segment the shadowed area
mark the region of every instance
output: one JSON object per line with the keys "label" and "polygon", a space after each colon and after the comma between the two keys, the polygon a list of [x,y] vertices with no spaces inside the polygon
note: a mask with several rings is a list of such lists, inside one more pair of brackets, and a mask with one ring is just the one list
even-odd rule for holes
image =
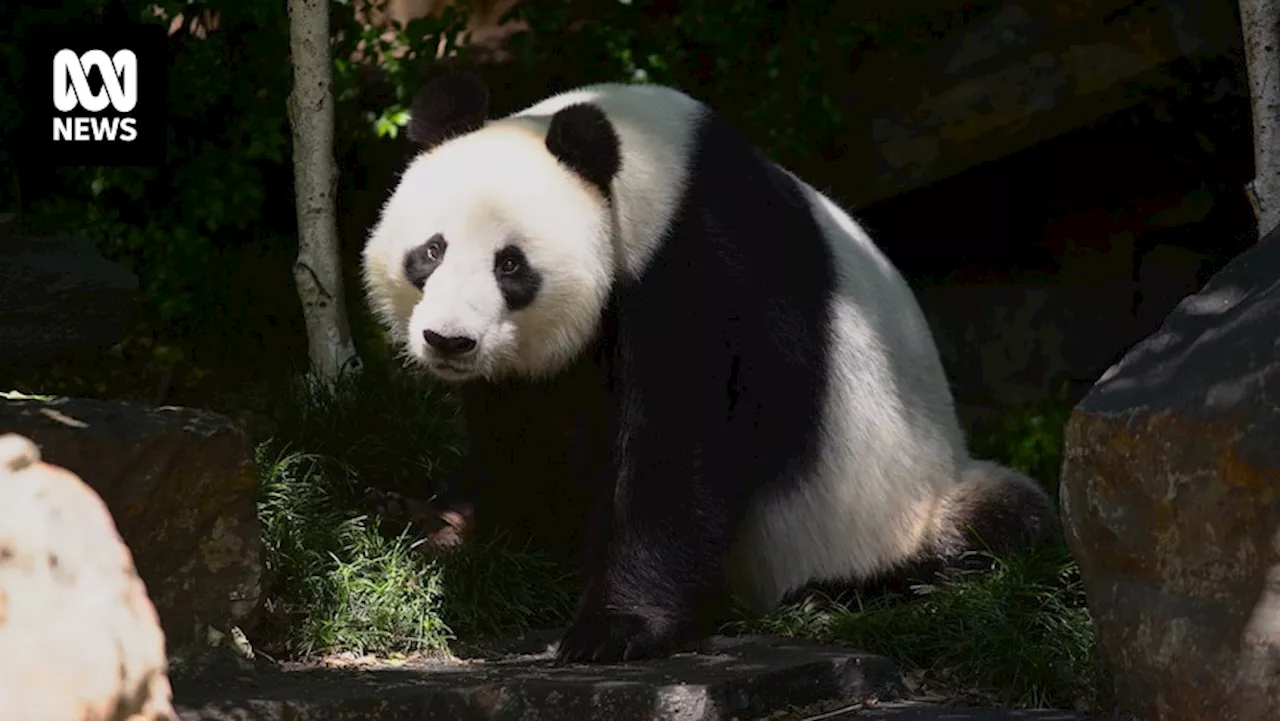
{"label": "shadowed area", "polygon": [[851,712],[847,715],[830,717],[813,721],[828,721],[828,719],[876,721],[1101,721],[1100,717],[1086,715],[1068,711],[1043,709],[1017,710],[990,708],[943,708],[921,705],[901,705],[891,704],[886,707]]}

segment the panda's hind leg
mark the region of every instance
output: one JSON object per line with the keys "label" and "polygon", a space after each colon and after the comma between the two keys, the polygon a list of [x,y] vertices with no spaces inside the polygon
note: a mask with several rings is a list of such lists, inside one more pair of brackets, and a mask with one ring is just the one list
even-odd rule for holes
{"label": "panda's hind leg", "polygon": [[947,567],[954,565],[972,550],[1001,555],[1029,548],[1056,534],[1059,526],[1057,510],[1047,494],[1036,481],[1016,470],[987,460],[971,459],[967,463],[959,481],[943,500],[937,517],[930,554]]}
{"label": "panda's hind leg", "polygon": [[827,600],[844,601],[855,595],[864,600],[887,596],[908,594],[916,584],[934,582],[945,572],[955,570],[983,571],[991,568],[991,555],[999,556],[1033,547],[1056,534],[1059,527],[1057,512],[1049,497],[1034,480],[1013,469],[986,460],[970,460],[956,485],[941,500],[929,539],[917,553],[869,576],[834,579],[816,579],[783,595],[780,605],[824,605]]}

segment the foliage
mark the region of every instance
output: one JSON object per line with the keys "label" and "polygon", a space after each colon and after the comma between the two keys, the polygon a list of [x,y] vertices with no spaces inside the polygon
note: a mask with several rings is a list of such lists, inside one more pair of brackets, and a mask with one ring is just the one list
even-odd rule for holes
{"label": "foliage", "polygon": [[261,515],[267,567],[274,577],[264,640],[258,642],[293,655],[306,656],[338,650],[360,653],[444,649],[449,632],[438,613],[442,590],[439,570],[412,553],[412,545],[404,536],[388,540],[377,532],[368,516],[346,514],[335,498],[353,480],[337,469],[327,468],[324,458],[298,453],[269,458],[270,443],[259,449],[258,465],[264,469]]}
{"label": "foliage", "polygon": [[347,380],[331,390],[301,382],[286,387],[263,387],[252,398],[240,397],[236,404],[253,409],[254,434],[270,436],[257,447],[263,494],[260,511],[267,564],[273,576],[267,618],[252,641],[272,652],[302,657],[341,651],[379,653],[447,650],[449,640],[562,624],[572,608],[574,584],[563,562],[498,539],[437,558],[425,556],[405,529],[387,528],[387,520],[362,509],[364,494],[371,488],[398,488],[418,496],[454,461],[458,430],[447,397],[432,385],[390,373],[371,373]]}
{"label": "foliage", "polygon": [[363,107],[354,117],[349,113],[342,115],[337,134],[343,143],[369,141],[373,136],[395,138],[407,121],[412,98],[424,71],[434,63],[438,54],[466,61],[468,49],[463,41],[469,2],[456,2],[446,6],[435,16],[415,19],[401,28],[397,22],[389,31],[362,22],[357,15],[357,4],[351,0],[334,0],[331,4],[331,21],[333,30],[334,96],[340,106],[360,105],[368,74],[366,65],[376,66],[390,95],[379,106]]}
{"label": "foliage", "polygon": [[994,571],[958,572],[944,581],[916,586],[906,597],[838,598],[823,606],[802,602],[789,605],[762,619],[739,620],[729,627],[736,632],[770,633],[841,642],[891,658],[904,670],[920,670],[931,687],[953,697],[969,695],[979,702],[1034,708],[1071,708],[1081,702],[1096,705],[1100,687],[1093,629],[1083,598],[1078,571],[1065,548],[1060,547],[996,560]]}
{"label": "foliage", "polygon": [[678,3],[653,0],[646,2],[616,2],[590,6],[591,22],[579,28],[568,8],[556,3],[525,2],[515,6],[511,15],[528,23],[531,31],[513,39],[510,49],[526,67],[543,66],[555,56],[539,43],[570,37],[575,44],[598,49],[606,56],[597,79],[660,83],[684,89],[722,111],[772,158],[797,168],[817,167],[820,160],[839,158],[838,138],[845,105],[854,98],[848,91],[850,74],[865,50],[888,44],[915,50],[961,21],[996,6],[992,0],[976,0],[933,7],[922,13],[922,6],[877,8],[871,15],[855,5],[828,0],[781,3],[764,0],[684,0]]}
{"label": "foliage", "polygon": [[[462,430],[453,400],[442,388],[375,364],[369,373],[347,379],[329,389],[302,376],[283,383],[272,379],[220,400],[220,405],[249,411],[255,437],[272,439],[277,444],[340,459],[351,475],[376,481],[377,488],[399,490],[416,495],[454,467],[461,453]],[[361,497],[365,489],[357,488],[344,500],[353,505]]]}
{"label": "foliage", "polygon": [[1074,405],[1064,398],[1055,398],[1043,402],[1004,411],[994,426],[970,439],[971,451],[979,457],[996,459],[1035,478],[1056,498],[1058,487],[1058,477],[1061,469],[1065,426]]}
{"label": "foliage", "polygon": [[485,637],[564,626],[570,619],[577,599],[578,581],[563,560],[554,558],[530,548],[512,546],[503,535],[486,542],[476,544],[443,558],[443,579],[448,590],[440,613],[461,638]]}
{"label": "foliage", "polygon": [[[22,189],[23,223],[30,232],[83,232],[107,255],[138,273],[146,313],[136,333],[146,338],[153,366],[162,372],[194,361],[232,371],[243,365],[245,353],[258,362],[296,358],[301,318],[289,271],[296,248],[289,127],[284,107],[292,84],[286,3],[125,0],[115,3],[134,19],[161,24],[181,14],[184,26],[170,38],[167,160],[161,167],[49,168],[17,164],[11,152],[0,156],[15,181],[14,205]],[[416,69],[433,54],[441,38],[454,43],[462,20],[456,12],[441,19],[414,22],[412,32],[380,37],[357,20],[350,0],[334,2],[335,88],[339,103],[340,147],[392,133],[404,114],[401,104],[362,117],[353,105],[360,92],[361,68],[350,59],[359,43],[380,63],[400,99],[416,85]],[[105,2],[70,0],[55,10],[36,9],[30,4],[9,4],[0,9],[0,26],[8,25],[14,42],[0,42],[10,70],[0,89],[1,148],[12,148],[22,113],[14,99],[22,68],[21,39],[26,33],[96,16]],[[219,15],[218,28],[205,32],[196,20],[207,11]]]}

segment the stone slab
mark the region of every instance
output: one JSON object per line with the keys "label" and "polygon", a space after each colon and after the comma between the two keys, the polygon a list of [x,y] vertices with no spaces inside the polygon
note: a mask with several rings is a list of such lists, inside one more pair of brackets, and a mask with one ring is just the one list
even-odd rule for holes
{"label": "stone slab", "polygon": [[905,696],[905,685],[889,659],[841,647],[773,637],[718,637],[709,639],[699,653],[679,654],[663,660],[610,665],[553,665],[545,635],[530,638],[539,651],[531,654],[509,645],[497,652],[473,650],[454,660],[427,659],[357,668],[287,666],[238,674],[174,678],[175,703],[182,721],[276,720],[309,721],[376,718],[382,721],[462,721],[534,719],[541,721],[723,721],[764,716],[779,709],[837,698],[894,700]]}

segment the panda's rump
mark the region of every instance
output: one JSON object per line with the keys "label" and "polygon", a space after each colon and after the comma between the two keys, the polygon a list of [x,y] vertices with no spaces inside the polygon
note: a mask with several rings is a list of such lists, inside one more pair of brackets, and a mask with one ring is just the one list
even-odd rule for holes
{"label": "panda's rump", "polygon": [[815,463],[799,477],[757,496],[743,521],[730,558],[728,575],[732,592],[765,611],[789,592],[812,580],[871,577],[920,552],[929,541],[942,490],[956,482],[956,451],[939,425],[919,416],[897,396],[885,367],[869,356],[875,352],[848,329],[856,326],[853,309],[836,302],[834,362],[822,422],[822,446]]}
{"label": "panda's rump", "polygon": [[831,250],[839,281],[829,303],[828,381],[820,419],[820,438],[816,461],[800,471],[800,475],[756,496],[741,526],[726,568],[731,591],[760,610],[768,610],[788,592],[814,580],[869,578],[926,550],[933,536],[941,500],[956,482],[966,454],[943,369],[923,315],[905,282],[852,220],[822,196],[801,183],[806,190]]}

